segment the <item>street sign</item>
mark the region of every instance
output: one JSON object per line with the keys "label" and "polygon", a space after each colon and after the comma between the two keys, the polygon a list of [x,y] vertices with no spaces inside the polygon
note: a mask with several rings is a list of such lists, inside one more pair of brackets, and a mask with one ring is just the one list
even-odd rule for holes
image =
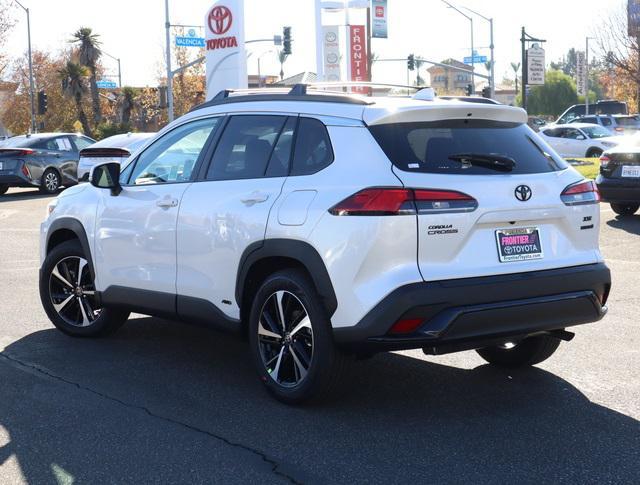
{"label": "street sign", "polygon": [[205,39],[200,37],[189,37],[177,36],[175,39],[176,46],[181,47],[205,47]]}
{"label": "street sign", "polygon": [[487,62],[487,56],[474,54],[473,59],[471,56],[465,57],[463,58],[463,62],[466,64],[470,64],[483,63]]}
{"label": "street sign", "polygon": [[527,83],[530,85],[545,85],[545,51],[535,43],[532,47],[527,50]]}
{"label": "street sign", "polygon": [[577,94],[580,96],[586,96],[586,65],[585,52],[580,51],[577,52],[576,67],[576,76]]}
{"label": "street sign", "polygon": [[117,83],[109,80],[100,80],[96,82],[97,87],[101,89],[113,89],[117,88]]}

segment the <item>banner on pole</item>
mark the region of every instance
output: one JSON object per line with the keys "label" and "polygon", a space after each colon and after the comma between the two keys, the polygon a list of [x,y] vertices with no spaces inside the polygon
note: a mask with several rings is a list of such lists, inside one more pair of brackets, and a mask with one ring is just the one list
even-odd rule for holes
{"label": "banner on pole", "polygon": [[372,37],[377,38],[388,38],[388,9],[387,0],[372,0],[372,7],[371,11],[372,19]]}
{"label": "banner on pole", "polygon": [[576,65],[576,76],[577,94],[580,96],[586,96],[586,63],[585,52],[580,51],[577,52]]}
{"label": "banner on pole", "polygon": [[[349,25],[349,58],[350,65],[351,81],[369,81],[368,62],[366,44],[366,31],[364,25]],[[351,91],[365,94],[369,92],[369,87],[354,87]]]}
{"label": "banner on pole", "polygon": [[527,85],[545,85],[545,50],[535,44],[527,50]]}
{"label": "banner on pole", "polygon": [[223,0],[213,4],[205,16],[206,72],[206,87],[207,93],[206,100],[210,99],[222,90],[227,89],[247,88],[248,83],[244,31],[244,0]]}
{"label": "banner on pole", "polygon": [[325,25],[323,28],[323,51],[324,81],[336,82],[341,80],[339,32],[339,26],[335,25]]}

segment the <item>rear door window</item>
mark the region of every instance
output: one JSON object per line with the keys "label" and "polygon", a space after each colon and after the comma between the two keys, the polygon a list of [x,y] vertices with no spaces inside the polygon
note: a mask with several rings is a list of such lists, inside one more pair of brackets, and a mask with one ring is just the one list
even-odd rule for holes
{"label": "rear door window", "polygon": [[451,156],[462,154],[498,155],[512,158],[516,164],[510,174],[522,174],[552,172],[568,168],[567,163],[563,160],[525,124],[500,122],[485,120],[451,120],[447,121],[402,123],[370,126],[371,133],[393,164],[401,170],[413,172],[470,175],[474,174],[493,175],[502,173],[485,167],[474,165],[470,166],[450,159]]}
{"label": "rear door window", "polygon": [[603,126],[611,126],[612,122],[611,118],[603,117],[601,118],[600,119]]}
{"label": "rear door window", "polygon": [[315,173],[321,170],[329,165],[333,162],[334,156],[329,136],[325,126],[322,122],[316,119],[302,117],[299,122],[293,161],[291,175],[307,175]]}

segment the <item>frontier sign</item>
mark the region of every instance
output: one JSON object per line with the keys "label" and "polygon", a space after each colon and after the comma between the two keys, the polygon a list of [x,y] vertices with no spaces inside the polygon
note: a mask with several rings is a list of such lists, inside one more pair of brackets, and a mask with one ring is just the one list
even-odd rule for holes
{"label": "frontier sign", "polygon": [[226,89],[247,88],[247,72],[244,33],[244,7],[243,0],[223,0],[214,4],[205,15],[206,79],[207,99],[211,99],[220,91]]}

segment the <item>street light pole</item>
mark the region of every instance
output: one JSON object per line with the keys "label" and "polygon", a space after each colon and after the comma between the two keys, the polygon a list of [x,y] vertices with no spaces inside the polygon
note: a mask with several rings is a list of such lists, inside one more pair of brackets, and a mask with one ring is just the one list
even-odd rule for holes
{"label": "street light pole", "polygon": [[122,88],[121,66],[121,60],[103,50],[101,50],[102,53],[111,58],[117,61],[118,69],[118,88]]}
{"label": "street light pole", "polygon": [[450,3],[446,0],[440,0],[444,3],[450,8],[456,11],[470,21],[471,47],[471,80],[474,93],[475,91],[475,85],[474,62],[474,50],[473,27],[473,18],[466,14]]}
{"label": "street light pole", "polygon": [[174,118],[174,109],[173,94],[172,79],[171,60],[170,29],[171,25],[169,19],[169,0],[165,0],[165,18],[166,40],[166,52],[167,94],[167,109],[168,121],[172,122]]}
{"label": "street light pole", "polygon": [[36,124],[35,99],[35,92],[33,72],[32,57],[31,39],[30,30],[30,14],[29,9],[25,7],[17,0],[14,1],[26,12],[27,19],[28,41],[28,53],[29,73],[30,93],[31,115],[31,132],[36,134],[37,130]]}
{"label": "street light pole", "polygon": [[490,28],[490,60],[491,64],[490,73],[490,79],[491,97],[494,98],[495,96],[495,75],[494,66],[495,62],[494,53],[494,39],[493,22],[493,18],[489,18],[467,7],[462,7],[465,9],[489,22]]}

